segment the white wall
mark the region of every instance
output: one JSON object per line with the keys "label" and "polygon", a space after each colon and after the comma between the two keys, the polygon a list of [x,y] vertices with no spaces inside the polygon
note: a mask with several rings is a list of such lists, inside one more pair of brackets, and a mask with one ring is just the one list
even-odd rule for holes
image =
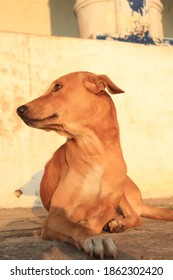
{"label": "white wall", "polygon": [[[42,94],[52,80],[60,76],[73,71],[85,70],[101,74],[106,74],[121,88],[125,90],[125,94],[115,96],[114,100],[117,108],[121,131],[122,146],[130,175],[140,187],[144,198],[173,196],[173,144],[173,95],[172,91],[173,61],[173,47],[146,46],[138,44],[124,43],[113,41],[106,41],[27,35],[0,32],[0,81],[0,158],[1,162],[0,169],[0,207],[18,207],[39,206],[39,182],[45,163],[65,139],[52,132],[45,132],[27,127],[16,114],[16,108]],[[16,189],[21,189],[23,193],[18,199],[14,193]]]}

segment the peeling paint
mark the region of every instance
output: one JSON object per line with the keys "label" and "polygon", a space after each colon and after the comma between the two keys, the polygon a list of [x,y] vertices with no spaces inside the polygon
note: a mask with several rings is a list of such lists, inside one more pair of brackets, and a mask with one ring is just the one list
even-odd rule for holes
{"label": "peeling paint", "polygon": [[148,45],[163,46],[173,46],[173,39],[168,38],[158,39],[160,38],[155,39],[151,38],[148,31],[147,31],[143,33],[141,37],[141,34],[137,34],[131,33],[130,35],[126,35],[118,37],[114,36],[110,36],[109,34],[100,34],[96,35],[96,39],[101,40],[112,40],[124,42],[128,42],[142,44]]}
{"label": "peeling paint", "polygon": [[128,1],[130,7],[132,10],[132,15],[133,17],[133,13],[136,12],[141,14],[142,17],[143,15],[143,11],[146,5],[146,0],[137,0],[139,1],[133,0],[127,0],[127,3]]}
{"label": "peeling paint", "polygon": [[137,1],[129,0],[119,0],[119,6],[118,17],[119,27],[116,35],[121,37],[126,35],[127,36],[133,34],[143,34],[148,31],[149,31],[149,21],[150,23],[149,16],[149,4],[148,0],[141,0]]}
{"label": "peeling paint", "polygon": [[[101,34],[96,34],[94,39],[103,40],[114,40],[124,42],[128,42],[141,44],[150,45],[164,46],[173,45],[173,39],[169,38],[159,38],[156,35],[153,39],[150,35],[151,20],[149,14],[149,0],[128,0],[124,1],[120,0],[119,20],[120,22],[120,32],[117,34],[109,34],[105,33]],[[158,23],[159,25],[159,18]]]}

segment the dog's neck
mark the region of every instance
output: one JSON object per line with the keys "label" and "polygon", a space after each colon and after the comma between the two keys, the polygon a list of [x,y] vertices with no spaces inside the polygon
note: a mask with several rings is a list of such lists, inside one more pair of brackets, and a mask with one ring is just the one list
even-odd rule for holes
{"label": "dog's neck", "polygon": [[112,100],[109,96],[103,96],[102,102],[98,102],[97,106],[93,107],[90,122],[88,118],[87,117],[87,121],[83,120],[78,124],[77,129],[72,127],[67,127],[66,132],[67,130],[69,134],[69,138],[71,138],[77,142],[90,144],[93,145],[98,143],[98,141],[102,143],[102,145],[110,147],[111,146],[115,144],[119,144],[120,146],[120,140],[119,125],[118,123],[116,109],[114,104]]}
{"label": "dog's neck", "polygon": [[103,159],[107,157],[108,153],[112,158],[117,156],[123,159],[122,151],[121,148],[120,139],[119,126],[117,118],[116,109],[111,99],[107,99],[107,97],[103,97],[104,105],[100,106],[100,102],[97,106],[92,114],[92,118],[90,122],[81,122],[78,128],[77,133],[71,130],[69,134],[74,136],[70,137],[66,143],[67,150],[69,149],[70,153],[73,153],[73,157],[77,156],[77,153],[81,157],[87,157],[91,159],[90,157],[99,157]]}
{"label": "dog's neck", "polygon": [[97,157],[105,158],[108,154],[121,157],[122,159],[122,152],[120,143],[119,128],[117,120],[115,123],[115,119],[114,117],[114,122],[106,123],[103,119],[101,122],[98,127],[97,125],[93,123],[84,128],[84,132],[82,131],[77,135],[73,136],[73,137],[68,139],[66,143],[67,148],[73,146],[73,149],[70,148],[70,153],[72,152],[74,157],[75,156],[79,155],[81,157],[87,157],[91,159],[90,157],[94,158],[95,157],[99,158]]}

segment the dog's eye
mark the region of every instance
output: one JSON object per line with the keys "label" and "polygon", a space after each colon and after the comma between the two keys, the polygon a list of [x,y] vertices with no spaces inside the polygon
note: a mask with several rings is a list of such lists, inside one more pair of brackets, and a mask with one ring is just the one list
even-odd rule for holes
{"label": "dog's eye", "polygon": [[53,92],[55,92],[62,88],[62,85],[58,83],[56,84],[55,85],[53,89]]}

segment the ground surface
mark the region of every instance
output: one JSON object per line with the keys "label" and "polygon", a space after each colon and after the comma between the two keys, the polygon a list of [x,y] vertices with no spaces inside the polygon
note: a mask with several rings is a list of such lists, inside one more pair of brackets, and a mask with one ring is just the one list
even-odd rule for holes
{"label": "ground surface", "polygon": [[[0,259],[22,260],[22,259],[45,260],[77,260],[90,259],[82,250],[77,250],[74,246],[60,241],[45,241],[41,239],[40,234],[43,222],[47,212],[42,208],[32,209],[0,209]],[[173,222],[169,221],[160,221],[145,219],[143,226],[133,229],[126,230],[122,233],[109,234],[105,233],[112,238],[114,242],[116,242],[118,249],[118,260],[150,259],[173,260]],[[150,200],[144,202],[154,205],[172,208],[173,204],[173,198],[168,199]]]}

